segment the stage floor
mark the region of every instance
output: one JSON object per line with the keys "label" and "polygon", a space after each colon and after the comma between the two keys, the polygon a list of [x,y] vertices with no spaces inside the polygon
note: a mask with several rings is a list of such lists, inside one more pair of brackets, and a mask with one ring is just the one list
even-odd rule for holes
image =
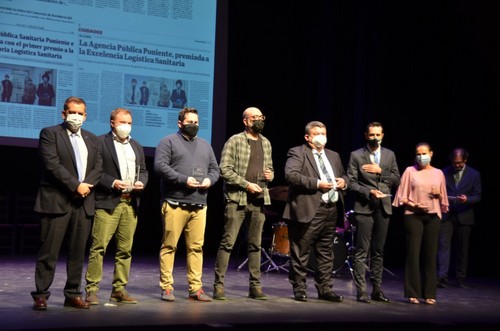
{"label": "stage floor", "polygon": [[[248,299],[248,273],[245,265],[238,269],[242,261],[233,261],[226,276],[226,289],[227,301],[197,302],[188,300],[185,261],[183,256],[177,257],[174,275],[176,302],[167,302],[160,300],[160,291],[158,285],[158,261],[156,256],[135,256],[132,265],[130,281],[127,289],[131,295],[139,300],[139,304],[113,304],[108,301],[111,288],[112,262],[107,256],[99,296],[101,303],[86,310],[63,307],[63,288],[65,280],[65,264],[63,259],[59,262],[54,283],[51,288],[52,293],[46,311],[33,311],[30,293],[34,288],[34,276],[35,256],[8,256],[0,256],[0,330],[108,329],[131,330],[172,330],[233,328],[242,329],[263,327],[283,330],[295,327],[323,330],[327,327],[334,327],[340,330],[385,330],[411,326],[420,326],[428,330],[500,330],[500,283],[498,279],[469,279],[467,288],[458,288],[452,283],[447,289],[438,289],[437,304],[433,306],[408,304],[403,296],[403,275],[401,270],[387,270],[384,274],[384,293],[391,299],[391,303],[360,303],[355,300],[356,293],[348,266],[342,268],[335,274],[334,291],[346,297],[342,303],[332,303],[318,300],[311,276],[308,280],[308,302],[295,302],[286,271],[281,269],[263,273],[261,281],[268,301]],[[203,280],[206,293],[212,296],[213,269],[214,260],[210,257],[205,259]],[[273,258],[279,264],[287,260],[279,261],[279,255]]]}

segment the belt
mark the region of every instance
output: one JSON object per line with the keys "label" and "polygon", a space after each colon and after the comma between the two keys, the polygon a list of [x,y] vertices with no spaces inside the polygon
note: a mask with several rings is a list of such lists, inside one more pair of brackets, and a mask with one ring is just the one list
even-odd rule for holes
{"label": "belt", "polygon": [[126,194],[122,194],[120,197],[120,199],[132,199],[132,194],[128,193],[124,193]]}
{"label": "belt", "polygon": [[205,205],[201,204],[195,204],[183,203],[179,203],[179,206],[183,208],[192,209],[201,209],[205,207]]}
{"label": "belt", "polygon": [[168,203],[173,207],[179,207],[187,209],[201,209],[205,207],[205,205],[203,204],[188,203],[180,202],[169,200],[164,200]]}

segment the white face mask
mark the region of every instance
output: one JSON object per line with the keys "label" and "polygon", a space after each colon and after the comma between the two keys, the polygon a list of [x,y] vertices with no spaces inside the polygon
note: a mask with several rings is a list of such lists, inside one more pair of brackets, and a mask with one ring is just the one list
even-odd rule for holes
{"label": "white face mask", "polygon": [[416,161],[419,165],[424,166],[430,163],[431,159],[431,156],[429,155],[417,155],[416,157]]}
{"label": "white face mask", "polygon": [[316,135],[312,140],[312,142],[316,147],[321,148],[325,146],[327,141],[327,139],[325,135]]}
{"label": "white face mask", "polygon": [[68,129],[72,132],[77,132],[80,128],[82,125],[84,121],[84,116],[80,114],[68,114],[65,119],[67,124]]}
{"label": "white face mask", "polygon": [[131,131],[131,125],[129,124],[122,124],[116,127],[115,128],[115,132],[117,136],[121,139],[124,139],[128,137]]}

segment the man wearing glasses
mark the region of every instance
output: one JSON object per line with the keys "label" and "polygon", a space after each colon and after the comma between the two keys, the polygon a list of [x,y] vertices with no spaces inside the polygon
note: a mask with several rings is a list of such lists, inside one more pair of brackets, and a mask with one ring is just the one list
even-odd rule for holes
{"label": "man wearing glasses", "polygon": [[248,236],[249,299],[267,300],[267,296],[263,293],[260,281],[261,273],[261,249],[262,233],[265,220],[264,206],[271,204],[267,183],[273,180],[274,174],[272,159],[272,150],[270,141],[261,134],[264,127],[265,117],[258,108],[250,107],[243,112],[243,123],[245,127],[244,131],[230,137],[223,147],[220,164],[220,173],[224,181],[225,217],[224,232],[218,250],[215,265],[215,274],[213,298],[217,300],[226,300],[224,289],[224,280],[232,250],[243,222],[247,225]]}

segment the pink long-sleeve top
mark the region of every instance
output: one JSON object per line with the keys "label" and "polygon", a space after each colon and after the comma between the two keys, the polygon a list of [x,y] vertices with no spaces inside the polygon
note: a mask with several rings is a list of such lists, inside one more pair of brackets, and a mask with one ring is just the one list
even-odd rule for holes
{"label": "pink long-sleeve top", "polygon": [[[393,206],[398,207],[404,205],[403,201],[407,200],[417,204],[422,204],[428,207],[427,213],[437,213],[440,219],[442,216],[442,212],[448,212],[449,201],[448,203],[445,178],[443,172],[439,169],[432,167],[420,169],[415,165],[406,168],[401,178],[401,181],[397,191],[393,202]],[[439,187],[440,198],[435,198],[431,193],[433,187]],[[405,206],[405,214],[413,214],[414,210]]]}

